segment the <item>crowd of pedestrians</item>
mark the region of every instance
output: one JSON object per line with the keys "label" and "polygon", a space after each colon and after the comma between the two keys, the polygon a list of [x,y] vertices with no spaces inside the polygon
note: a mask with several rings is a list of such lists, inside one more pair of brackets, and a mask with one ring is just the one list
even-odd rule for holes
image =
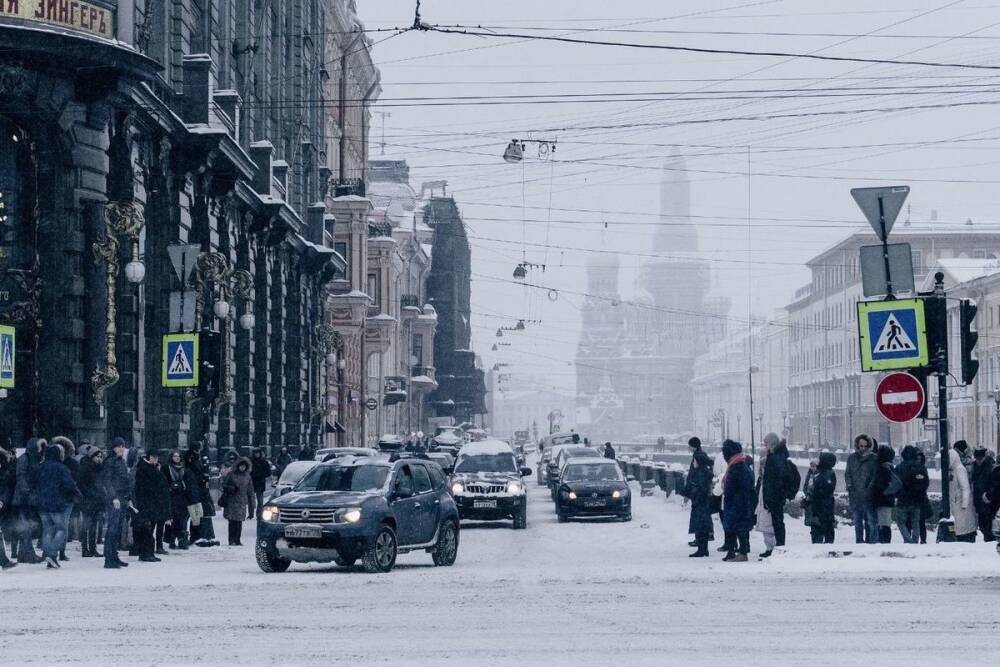
{"label": "crowd of pedestrians", "polygon": [[[714,538],[713,515],[718,514],[725,538],[720,548],[726,562],[744,562],[749,560],[751,531],[760,533],[765,547],[758,558],[770,558],[786,541],[786,509],[790,503],[799,504],[813,544],[834,544],[837,523],[836,512],[838,486],[837,455],[825,451],[810,463],[804,481],[789,454],[785,440],[772,433],[765,436],[756,463],[735,440],[723,441],[721,456],[714,459],[704,451],[699,437],[688,440],[692,458],[681,494],[690,502],[689,532],[694,538],[689,545],[697,549],[690,557],[709,557],[709,544]],[[905,543],[927,543],[927,525],[934,513],[928,493],[930,479],[924,453],[912,444],[903,448],[898,459],[891,446],[879,445],[871,436],[862,433],[854,439],[854,450],[847,458],[842,480],[856,543],[890,543],[895,525]],[[995,524],[1000,506],[1000,468],[991,452],[984,448],[973,449],[962,439],[949,449],[949,502],[956,541],[975,542],[977,530],[985,541],[994,541]]]}
{"label": "crowd of pedestrians", "polygon": [[254,517],[269,479],[282,465],[272,466],[258,449],[248,458],[234,458],[221,470],[221,497],[215,502],[210,491],[209,463],[198,442],[183,451],[174,449],[162,461],[159,452],[130,447],[122,437],[114,438],[105,451],[84,441],[78,451],[70,439],[56,436],[50,440],[31,438],[20,453],[0,446],[0,565],[5,571],[17,565],[45,563],[48,569],[58,569],[67,561],[66,544],[74,540],[80,543],[80,555],[85,558],[103,558],[105,568],[116,569],[129,566],[121,555],[126,552],[141,562],[156,563],[171,550],[186,550],[192,545],[203,547],[219,546],[212,520],[220,506],[228,525],[229,545],[240,546],[243,522]]}

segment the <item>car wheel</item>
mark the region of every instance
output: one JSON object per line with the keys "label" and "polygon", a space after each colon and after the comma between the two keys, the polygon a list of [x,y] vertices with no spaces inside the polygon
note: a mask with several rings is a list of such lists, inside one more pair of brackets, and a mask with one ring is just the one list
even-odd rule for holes
{"label": "car wheel", "polygon": [[514,514],[513,521],[513,529],[525,529],[527,525],[526,507],[522,507],[519,511]]}
{"label": "car wheel", "polygon": [[266,548],[257,542],[255,549],[256,560],[259,567],[264,573],[281,573],[287,571],[291,564],[290,560],[274,557],[269,554]]}
{"label": "car wheel", "polygon": [[387,573],[393,568],[397,554],[397,547],[396,534],[390,526],[382,525],[371,544],[366,548],[362,558],[363,566],[366,572],[373,573]]}
{"label": "car wheel", "polygon": [[560,512],[557,512],[557,519],[558,523],[564,523],[568,521],[568,517]]}
{"label": "car wheel", "polygon": [[632,516],[631,512],[629,512],[621,517],[622,521],[624,522],[628,522],[632,521]]}
{"label": "car wheel", "polygon": [[454,522],[448,520],[442,528],[436,545],[432,553],[432,559],[435,566],[449,566],[453,565],[457,557],[458,546],[459,542],[459,532]]}

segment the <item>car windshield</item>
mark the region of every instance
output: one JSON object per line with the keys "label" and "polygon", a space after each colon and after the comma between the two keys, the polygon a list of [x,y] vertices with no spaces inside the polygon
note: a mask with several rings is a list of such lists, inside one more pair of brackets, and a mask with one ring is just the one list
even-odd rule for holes
{"label": "car windshield", "polygon": [[386,465],[332,466],[327,465],[315,468],[296,485],[295,491],[329,491],[356,492],[360,493],[380,490],[384,485],[390,470]]}
{"label": "car windshield", "polygon": [[290,465],[284,470],[277,484],[284,485],[292,485],[299,481],[308,471],[312,469],[312,466],[304,465],[300,466],[296,465]]}
{"label": "car windshield", "polygon": [[571,464],[567,466],[564,478],[566,482],[620,480],[620,470],[616,463],[607,463],[581,464]]}
{"label": "car windshield", "polygon": [[512,455],[508,453],[500,453],[496,454],[480,454],[464,456],[455,468],[455,473],[504,472],[517,472],[514,459]]}

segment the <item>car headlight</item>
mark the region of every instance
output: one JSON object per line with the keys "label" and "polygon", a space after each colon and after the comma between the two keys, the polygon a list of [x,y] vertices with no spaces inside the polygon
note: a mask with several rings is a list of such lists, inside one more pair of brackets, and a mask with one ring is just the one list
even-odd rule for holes
{"label": "car headlight", "polygon": [[576,500],[577,496],[574,491],[569,491],[567,494],[568,499],[572,500]]}
{"label": "car headlight", "polygon": [[357,523],[361,518],[362,513],[360,508],[347,508],[336,511],[335,515],[335,522],[340,523]]}
{"label": "car headlight", "polygon": [[614,490],[612,494],[612,498],[618,499],[626,496],[627,494],[628,493],[620,490]]}
{"label": "car headlight", "polygon": [[279,508],[275,506],[267,506],[262,509],[261,515],[261,519],[265,522],[274,522],[278,521],[279,515]]}
{"label": "car headlight", "polygon": [[464,492],[464,485],[460,482],[454,482],[451,488],[453,495],[462,495]]}
{"label": "car headlight", "polygon": [[519,494],[523,492],[523,487],[520,482],[516,481],[510,481],[507,485],[507,494]]}

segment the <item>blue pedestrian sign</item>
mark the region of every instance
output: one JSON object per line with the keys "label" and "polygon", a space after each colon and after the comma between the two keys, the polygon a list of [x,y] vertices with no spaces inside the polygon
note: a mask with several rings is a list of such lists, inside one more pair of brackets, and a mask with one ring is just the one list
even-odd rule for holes
{"label": "blue pedestrian sign", "polygon": [[16,349],[16,336],[14,327],[10,326],[0,326],[0,388],[6,389],[15,387]]}
{"label": "blue pedestrian sign", "polygon": [[199,336],[195,333],[181,333],[179,334],[168,334],[163,337],[162,382],[162,387],[197,387],[199,379]]}
{"label": "blue pedestrian sign", "polygon": [[914,368],[928,365],[928,356],[924,303],[920,298],[871,302],[859,302],[857,306],[862,372]]}

